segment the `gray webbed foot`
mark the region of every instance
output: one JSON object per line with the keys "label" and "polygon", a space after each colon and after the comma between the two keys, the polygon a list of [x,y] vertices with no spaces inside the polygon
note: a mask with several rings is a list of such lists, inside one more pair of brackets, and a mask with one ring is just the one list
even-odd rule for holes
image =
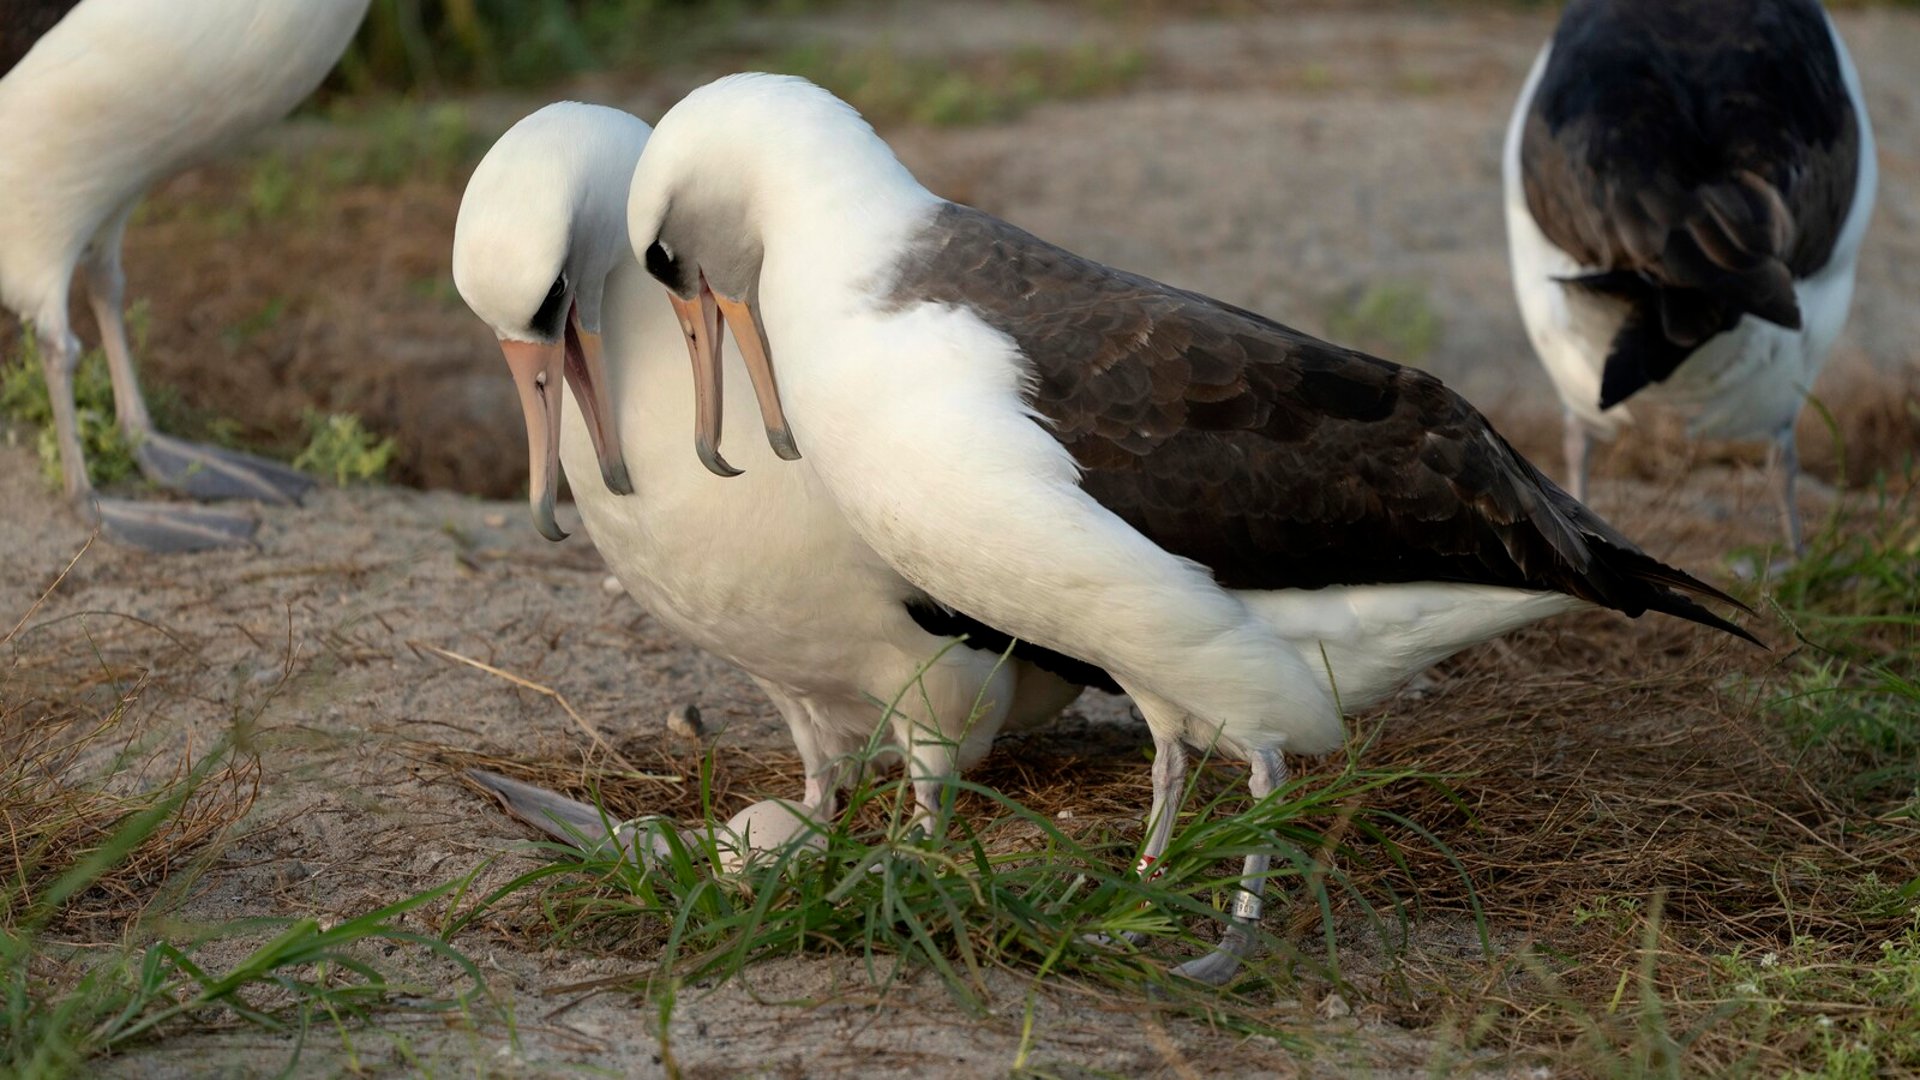
{"label": "gray webbed foot", "polygon": [[93,501],[89,517],[98,523],[103,534],[114,543],[154,553],[169,554],[249,545],[258,526],[257,520],[251,514],[189,504],[101,498]]}
{"label": "gray webbed foot", "polygon": [[[671,857],[671,847],[664,836],[637,823],[611,821],[600,809],[536,786],[481,769],[468,769],[467,776],[494,796],[510,816],[534,827],[552,837],[588,853],[600,853],[616,848],[637,865],[643,867],[654,861]],[[646,849],[640,847],[644,834]]]}
{"label": "gray webbed foot", "polygon": [[286,505],[295,504],[316,482],[310,477],[287,466],[255,455],[199,444],[156,433],[141,438],[134,453],[144,475],[154,483],[193,498],[202,500],[247,499]]}
{"label": "gray webbed foot", "polygon": [[1235,974],[1244,958],[1252,949],[1254,938],[1252,924],[1235,921],[1228,926],[1218,946],[1208,953],[1173,969],[1173,974],[1213,986],[1222,986]]}

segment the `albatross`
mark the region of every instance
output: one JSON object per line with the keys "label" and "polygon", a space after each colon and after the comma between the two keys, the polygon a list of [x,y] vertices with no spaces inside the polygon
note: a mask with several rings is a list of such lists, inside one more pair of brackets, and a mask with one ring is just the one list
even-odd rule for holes
{"label": "albatross", "polygon": [[1573,495],[1585,499],[1591,442],[1615,437],[1634,422],[1628,402],[1670,407],[1686,418],[1692,437],[1770,441],[1782,527],[1794,555],[1805,548],[1795,490],[1799,468],[1794,422],[1846,320],[1877,181],[1874,144],[1858,74],[1837,31],[1816,0],[1574,0],[1531,70],[1509,125],[1504,152],[1505,207],[1515,288],[1529,336],[1565,408],[1565,452]]}
{"label": "albatross", "polygon": [[[1085,665],[1023,645],[1003,663],[1010,641],[940,610],[860,540],[807,465],[786,467],[765,444],[737,455],[747,474],[729,482],[713,476],[686,449],[696,426],[688,398],[719,378],[720,347],[702,354],[708,379],[694,379],[675,312],[634,261],[625,228],[626,193],[651,129],[620,109],[557,102],[523,118],[492,146],[469,179],[456,220],[452,262],[457,291],[499,341],[524,406],[530,458],[530,509],[538,531],[553,541],[567,537],[555,520],[556,471],[564,471],[586,531],[625,590],[671,631],[745,671],[776,705],[804,762],[806,805],[828,817],[858,755],[884,721],[909,759],[918,817],[938,811],[941,779],[981,759],[998,733],[1050,720],[1078,695],[1082,684],[1112,685]],[[569,840],[557,827],[600,830],[599,812],[553,794],[480,777],[519,817]],[[754,421],[751,400],[722,400],[717,392],[700,400],[702,423]],[[737,356],[723,364],[744,380]],[[968,647],[951,647],[955,634],[968,634]]]}
{"label": "albatross", "polygon": [[[1143,865],[1165,853],[1191,744],[1249,759],[1251,794],[1262,800],[1286,781],[1283,752],[1324,753],[1344,742],[1343,712],[1379,700],[1408,677],[1463,647],[1546,617],[1585,608],[1664,612],[1753,640],[1690,597],[1735,602],[1710,586],[1651,557],[1532,467],[1472,406],[1428,374],[1317,340],[1255,313],[1078,256],[924,189],[852,108],[803,79],[746,73],[696,89],[662,118],[632,180],[627,229],[638,258],[696,328],[725,324],[739,342],[772,445],[799,454],[863,541],[947,611],[1106,671],[1144,714],[1156,748]],[[1176,970],[1207,983],[1227,980],[1252,942],[1270,855],[1247,857],[1220,946]],[[730,473],[716,429],[696,431],[695,451],[715,473]],[[705,379],[718,333],[687,339]]]}
{"label": "albatross", "polygon": [[82,351],[69,323],[69,296],[76,268],[84,272],[88,296],[110,369],[117,420],[148,480],[194,498],[294,503],[311,485],[309,478],[265,459],[170,438],[156,431],[141,393],[124,319],[122,236],[133,209],[151,185],[280,118],[314,89],[346,48],[370,0],[17,0],[4,6],[8,24],[0,27],[0,299],[36,334],[55,424],[65,493],[80,514],[117,542],[154,551],[190,550],[245,542],[257,526],[251,515],[199,506],[98,498],[89,482],[71,381]]}

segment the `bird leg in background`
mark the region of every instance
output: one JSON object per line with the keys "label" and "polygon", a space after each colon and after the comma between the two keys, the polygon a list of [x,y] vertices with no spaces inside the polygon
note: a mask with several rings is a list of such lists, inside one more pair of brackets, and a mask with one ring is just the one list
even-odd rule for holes
{"label": "bird leg in background", "polygon": [[1564,412],[1563,452],[1565,456],[1568,478],[1568,491],[1579,501],[1586,503],[1592,441],[1592,436],[1580,419],[1570,410]]}
{"label": "bird leg in background", "polygon": [[93,511],[93,488],[88,475],[75,406],[73,377],[80,355],[79,343],[63,329],[57,334],[40,334],[40,349],[43,373],[54,423],[65,493],[92,523],[98,520]]}
{"label": "bird leg in background", "polygon": [[[1174,969],[1173,973],[1211,985],[1222,985],[1232,976],[1245,956],[1251,951],[1263,908],[1263,895],[1271,854],[1263,852],[1246,857],[1241,878],[1231,906],[1231,920],[1218,946],[1211,952]],[[1277,750],[1264,750],[1252,755],[1249,788],[1256,805],[1285,783],[1287,775],[1283,758]]]}
{"label": "bird leg in background", "polygon": [[98,497],[89,478],[75,404],[73,376],[80,354],[79,344],[63,327],[58,334],[40,334],[43,371],[54,421],[65,493],[83,519],[116,543],[158,552],[187,551],[244,542],[256,527],[251,518],[197,508],[132,502]]}
{"label": "bird leg in background", "polygon": [[1776,437],[1769,451],[1769,467],[1776,472],[1776,497],[1791,559],[1797,559],[1805,554],[1802,526],[1797,499],[1797,483],[1800,466],[1794,427],[1792,422]]}
{"label": "bird leg in background", "polygon": [[[286,466],[254,455],[192,443],[162,435],[155,431],[138,382],[124,318],[125,277],[120,262],[120,239],[126,216],[125,211],[89,248],[84,262],[90,304],[99,327],[113,385],[117,417],[144,475],[156,484],[197,499],[251,499],[280,504],[293,504],[314,485],[312,479]],[[186,550],[191,549],[162,545],[154,550]],[[233,515],[215,515],[230,520]]]}

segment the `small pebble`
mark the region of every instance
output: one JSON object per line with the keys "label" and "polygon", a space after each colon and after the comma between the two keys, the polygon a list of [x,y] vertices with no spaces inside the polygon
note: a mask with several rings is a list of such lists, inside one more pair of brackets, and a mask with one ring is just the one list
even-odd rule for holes
{"label": "small pebble", "polygon": [[508,519],[506,515],[501,513],[489,513],[483,516],[483,524],[490,528],[496,529],[505,527],[508,523]]}
{"label": "small pebble", "polygon": [[1070,820],[1074,818],[1074,812],[1070,809],[1062,809],[1055,814],[1057,820]]}
{"label": "small pebble", "polygon": [[674,708],[669,713],[666,720],[666,727],[671,734],[684,738],[697,740],[701,737],[703,730],[700,711],[696,704],[688,703]]}
{"label": "small pebble", "polygon": [[1318,1011],[1321,1016],[1328,1019],[1337,1019],[1351,1016],[1352,1010],[1350,1006],[1339,993],[1331,993],[1321,1001]]}
{"label": "small pebble", "polygon": [[616,576],[608,575],[603,578],[601,585],[604,592],[612,596],[617,596],[623,593],[624,589]]}

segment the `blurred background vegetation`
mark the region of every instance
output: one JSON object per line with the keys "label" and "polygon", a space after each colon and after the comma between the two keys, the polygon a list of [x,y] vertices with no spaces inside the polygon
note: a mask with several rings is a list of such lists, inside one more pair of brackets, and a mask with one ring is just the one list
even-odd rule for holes
{"label": "blurred background vegetation", "polygon": [[[331,94],[385,91],[426,92],[473,87],[528,87],[587,72],[644,63],[696,59],[728,48],[741,19],[766,15],[796,15],[835,4],[839,0],[374,0],[362,31],[327,85]],[[1276,8],[1312,6],[1312,0],[1060,0],[1112,17],[1172,13],[1229,15]],[[1557,6],[1561,0],[1426,0],[1427,6],[1494,6],[1537,8]],[[1920,0],[1827,0],[1829,8],[1920,7]]]}
{"label": "blurred background vegetation", "polygon": [[795,14],[819,4],[816,0],[375,0],[357,40],[329,83],[333,91],[364,92],[379,90],[433,90],[472,86],[529,86],[592,70],[655,59],[670,48],[677,54],[697,54],[718,46],[741,17],[758,13]]}

